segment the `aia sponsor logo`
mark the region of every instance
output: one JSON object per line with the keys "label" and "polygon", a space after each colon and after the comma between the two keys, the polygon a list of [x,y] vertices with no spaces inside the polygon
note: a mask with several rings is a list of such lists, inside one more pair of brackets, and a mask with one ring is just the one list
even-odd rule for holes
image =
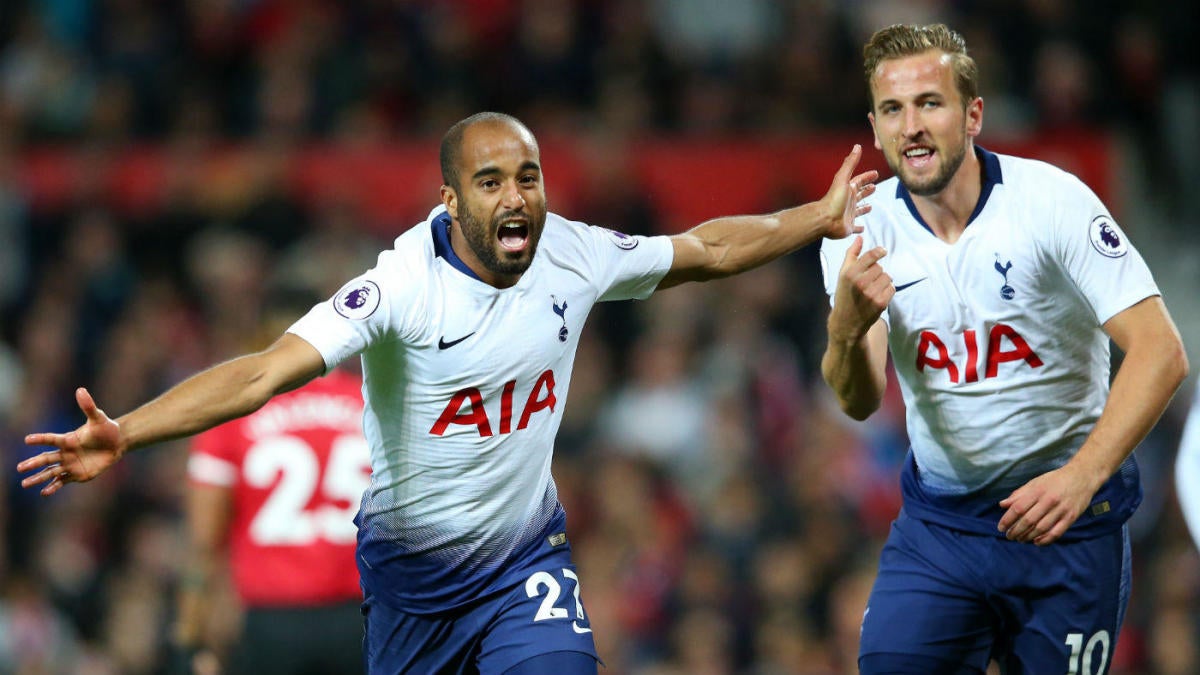
{"label": "aia sponsor logo", "polygon": [[[451,425],[474,426],[480,437],[490,437],[495,433],[504,434],[513,433],[514,400],[517,380],[510,380],[504,384],[499,403],[499,415],[495,432],[493,430],[493,418],[489,415],[484,397],[478,387],[465,387],[452,396],[429,433],[436,436],[443,436]],[[555,378],[552,370],[546,370],[537,378],[521,406],[515,430],[526,429],[534,414],[547,409],[553,414],[557,401],[555,391]]]}
{"label": "aia sponsor logo", "polygon": [[[966,330],[960,335],[951,335],[944,339],[932,331],[923,331],[919,334],[916,361],[916,371],[923,373],[928,369],[946,371],[952,384],[979,382],[981,365],[984,379],[998,377],[1000,364],[1012,362],[1023,362],[1031,368],[1041,367],[1044,363],[1027,342],[1016,330],[1006,324],[997,324],[988,331],[982,362],[977,330]],[[952,360],[947,344],[959,341],[965,346],[966,357],[963,363],[957,364]]]}

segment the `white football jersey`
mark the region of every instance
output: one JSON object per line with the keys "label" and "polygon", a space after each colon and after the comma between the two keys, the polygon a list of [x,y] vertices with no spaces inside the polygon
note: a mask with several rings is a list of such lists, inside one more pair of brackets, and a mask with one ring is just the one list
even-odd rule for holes
{"label": "white football jersey", "polygon": [[1200,547],[1200,381],[1193,395],[1190,411],[1185,425],[1177,455],[1175,475],[1178,496],[1185,519],[1196,545]]}
{"label": "white football jersey", "polygon": [[[993,493],[1011,489],[1037,475],[1066,463],[1093,428],[1107,399],[1110,367],[1109,339],[1100,326],[1108,319],[1143,299],[1160,293],[1145,263],[1095,194],[1074,176],[1043,162],[995,154],[976,148],[986,176],[977,207],[960,239],[953,246],[937,238],[921,219],[905,187],[894,177],[881,182],[869,201],[874,210],[862,218],[865,250],[882,245],[888,253],[881,263],[897,289],[884,315],[892,358],[905,400],[908,435],[923,484],[943,494]],[[851,238],[823,243],[821,254],[826,289],[832,299]]]}
{"label": "white football jersey", "polygon": [[597,301],[648,297],[672,264],[673,250],[668,238],[629,236],[549,214],[534,261],[515,286],[500,290],[481,281],[454,254],[449,244],[449,215],[439,206],[426,221],[397,237],[394,248],[381,254],[374,268],[345,285],[332,300],[318,305],[288,330],[314,345],[330,368],[361,352],[364,372],[364,429],[372,452],[372,477],[358,517],[360,566],[367,588],[411,611],[434,611],[474,599],[497,583],[497,574],[561,512],[550,470],[553,444],[563,414],[576,350],[587,314]]}

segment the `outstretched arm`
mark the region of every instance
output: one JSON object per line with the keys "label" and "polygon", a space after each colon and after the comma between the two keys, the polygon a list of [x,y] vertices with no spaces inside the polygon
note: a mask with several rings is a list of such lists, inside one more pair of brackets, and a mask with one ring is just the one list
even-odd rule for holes
{"label": "outstretched arm", "polygon": [[21,481],[24,488],[42,485],[41,493],[47,496],[56,492],[67,482],[86,482],[104,472],[127,452],[144,446],[194,434],[258,409],[276,394],[296,388],[322,373],[325,365],[319,351],[296,335],[286,334],[265,350],[231,360],[199,373],[180,383],[160,396],[116,420],[111,419],[96,404],[85,388],[76,391],[77,402],[86,417],[85,423],[74,431],[66,433],[33,433],[25,437],[26,445],[47,445],[55,448],[21,462],[17,467],[20,472],[39,471]]}
{"label": "outstretched arm", "polygon": [[890,276],[884,271],[879,262],[887,253],[879,246],[862,254],[863,240],[858,236],[848,249],[840,270],[833,308],[827,321],[828,341],[821,365],[823,377],[834,392],[843,411],[855,420],[864,420],[878,409],[886,387],[887,327],[880,318],[895,292]]}
{"label": "outstretched arm", "polygon": [[855,218],[868,212],[871,207],[859,203],[873,193],[878,172],[873,170],[853,175],[862,153],[861,146],[855,145],[835,176],[828,192],[820,200],[768,215],[723,217],[707,221],[683,233],[671,237],[674,248],[673,265],[658,286],[659,291],[689,281],[701,281],[730,276],[754,268],[807,245],[823,237],[842,238],[861,229],[854,225]]}
{"label": "outstretched arm", "polygon": [[1104,328],[1125,355],[1099,420],[1075,456],[1063,467],[1034,478],[999,503],[1006,511],[999,523],[999,529],[1010,539],[1044,545],[1057,540],[1084,511],[1097,491],[1114,473],[1155,424],[1188,372],[1187,357],[1179,334],[1159,296],[1146,299],[1119,313],[1104,324]]}

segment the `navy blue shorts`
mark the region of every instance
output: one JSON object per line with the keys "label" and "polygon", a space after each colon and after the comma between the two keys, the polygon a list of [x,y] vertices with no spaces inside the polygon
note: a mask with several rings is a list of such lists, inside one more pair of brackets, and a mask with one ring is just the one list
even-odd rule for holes
{"label": "navy blue shorts", "polygon": [[594,673],[597,656],[591,629],[581,600],[578,576],[570,560],[569,549],[549,559],[544,569],[534,572],[521,583],[468,607],[444,613],[421,615],[409,613],[385,605],[368,593],[363,604],[364,626],[363,656],[370,674],[383,675],[440,673],[498,675],[531,658],[555,652],[581,652],[592,657],[590,672]]}
{"label": "navy blue shorts", "polygon": [[[908,672],[904,664],[925,663],[917,672],[984,673],[991,657],[999,661],[1007,673],[1065,673],[1093,675],[1107,672],[1130,593],[1130,550],[1127,527],[1095,538],[1040,547],[999,537],[969,533],[911,518],[902,510],[882,551],[879,570],[863,619],[859,659],[861,672]],[[933,672],[931,663],[941,664]]]}

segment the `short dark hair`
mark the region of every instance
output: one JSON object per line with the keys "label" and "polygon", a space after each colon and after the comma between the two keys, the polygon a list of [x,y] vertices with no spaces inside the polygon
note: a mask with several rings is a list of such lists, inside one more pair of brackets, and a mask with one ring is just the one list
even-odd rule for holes
{"label": "short dark hair", "polygon": [[863,51],[865,78],[874,108],[874,93],[871,89],[871,81],[878,64],[882,61],[918,55],[930,50],[936,50],[951,55],[955,84],[965,107],[978,96],[978,75],[976,63],[967,53],[966,43],[961,35],[944,24],[914,25],[895,24],[877,31],[864,46]]}
{"label": "short dark hair", "polygon": [[481,112],[470,116],[452,125],[442,138],[439,156],[443,182],[446,185],[458,190],[459,184],[458,166],[461,160],[462,142],[466,130],[477,123],[492,122],[501,122],[514,125],[532,134],[520,120],[508,114],[496,112]]}

